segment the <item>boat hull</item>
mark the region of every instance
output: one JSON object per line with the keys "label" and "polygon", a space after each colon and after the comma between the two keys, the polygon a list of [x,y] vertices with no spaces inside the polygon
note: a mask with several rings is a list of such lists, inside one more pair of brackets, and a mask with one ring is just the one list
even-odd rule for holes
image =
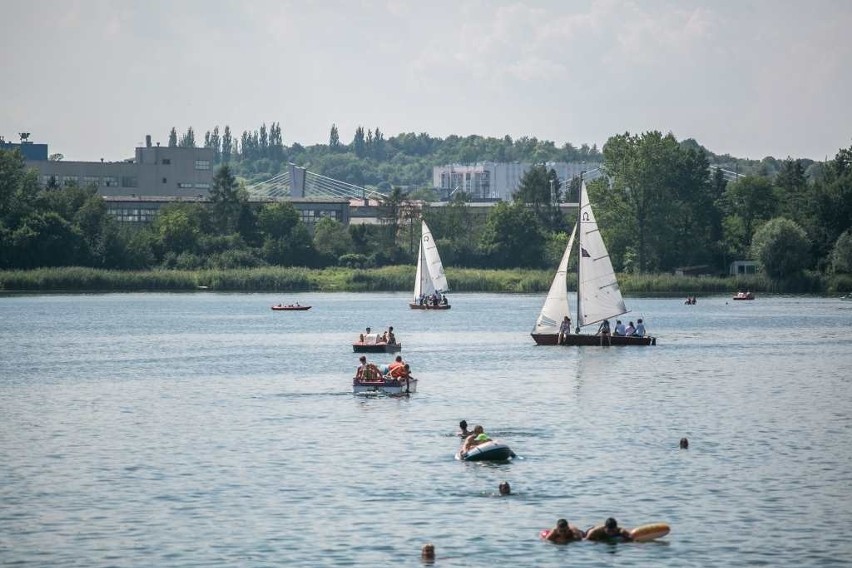
{"label": "boat hull", "polygon": [[409,303],[409,307],[412,309],[421,310],[447,310],[451,308],[451,305],[447,304],[432,305],[415,303]]}
{"label": "boat hull", "polygon": [[507,461],[515,457],[515,454],[507,444],[494,440],[492,440],[475,446],[465,453],[459,450],[455,456],[458,461]]}
{"label": "boat hull", "polygon": [[[562,345],[573,346],[641,346],[656,345],[656,338],[651,336],[609,336],[609,342],[605,336],[584,334],[570,334],[566,336]],[[558,334],[539,334],[533,333],[531,334],[537,345],[557,345]]]}
{"label": "boat hull", "polygon": [[401,351],[402,345],[401,343],[396,343],[392,344],[382,343],[370,344],[357,342],[352,344],[354,353],[392,353]]}
{"label": "boat hull", "polygon": [[416,392],[418,380],[412,377],[407,379],[390,379],[368,380],[353,379],[353,393],[358,394],[376,394],[399,395],[411,394]]}
{"label": "boat hull", "polygon": [[270,308],[274,311],[305,311],[311,309],[312,306],[273,306]]}

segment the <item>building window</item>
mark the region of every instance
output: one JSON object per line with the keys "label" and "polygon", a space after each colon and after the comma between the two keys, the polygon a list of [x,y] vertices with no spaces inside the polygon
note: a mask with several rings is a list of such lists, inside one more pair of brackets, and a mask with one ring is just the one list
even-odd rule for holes
{"label": "building window", "polygon": [[198,170],[209,170],[210,168],[210,162],[207,160],[196,160],[195,163],[195,169]]}
{"label": "building window", "polygon": [[170,159],[166,158],[163,158],[161,161],[162,165],[170,165]]}
{"label": "building window", "polygon": [[165,178],[162,178],[162,183],[165,184],[167,183],[167,178],[163,177]]}
{"label": "building window", "polygon": [[103,185],[106,187],[118,187],[119,185],[119,181],[117,177],[113,176],[104,176],[103,179]]}
{"label": "building window", "polygon": [[100,184],[100,176],[83,176],[82,180],[84,187],[88,187],[93,185],[98,187]]}
{"label": "building window", "polygon": [[124,187],[137,187],[137,178],[134,176],[122,176],[121,181],[121,185]]}
{"label": "building window", "polygon": [[179,189],[190,189],[194,186],[193,185],[192,183],[178,182],[177,186],[178,186]]}
{"label": "building window", "polygon": [[77,186],[78,182],[79,181],[77,176],[64,176],[63,181],[63,182],[64,187],[72,187]]}
{"label": "building window", "polygon": [[208,183],[196,183],[195,186],[196,189],[210,189],[210,184]]}

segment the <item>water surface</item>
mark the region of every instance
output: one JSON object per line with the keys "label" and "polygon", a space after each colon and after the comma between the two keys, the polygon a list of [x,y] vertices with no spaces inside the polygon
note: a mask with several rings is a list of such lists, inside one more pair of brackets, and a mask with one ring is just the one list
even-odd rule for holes
{"label": "water surface", "polygon": [[[659,339],[656,347],[598,348],[536,347],[529,335],[544,295],[453,294],[449,312],[409,311],[407,294],[195,294],[0,296],[0,563],[40,566],[418,565],[421,544],[434,542],[439,566],[561,566],[848,565],[852,550],[844,529],[852,524],[852,301],[767,295],[752,302],[734,302],[726,297],[699,297],[697,306],[686,306],[681,299],[628,298],[626,321],[640,317]],[[350,344],[367,324],[374,330],[392,326],[420,383],[411,398],[364,399],[351,395],[351,377],[358,360]],[[672,533],[659,543],[617,545],[578,543],[561,547],[539,541],[536,534],[562,517],[586,528],[610,516],[626,527],[662,520],[672,525]],[[463,417],[511,445],[521,458],[509,464],[471,464],[454,461],[456,425]],[[283,301],[314,305],[308,312],[271,312],[270,305]],[[502,480],[512,483],[513,496],[495,497]],[[682,436],[690,438],[690,450],[677,449]]]}

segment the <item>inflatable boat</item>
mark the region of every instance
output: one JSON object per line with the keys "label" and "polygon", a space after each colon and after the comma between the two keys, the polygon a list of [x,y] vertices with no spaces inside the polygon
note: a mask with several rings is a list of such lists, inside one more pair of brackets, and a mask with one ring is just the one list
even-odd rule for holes
{"label": "inflatable boat", "polygon": [[490,440],[470,448],[467,452],[463,452],[461,448],[456,454],[456,459],[462,461],[507,461],[517,456],[509,446],[497,440]]}

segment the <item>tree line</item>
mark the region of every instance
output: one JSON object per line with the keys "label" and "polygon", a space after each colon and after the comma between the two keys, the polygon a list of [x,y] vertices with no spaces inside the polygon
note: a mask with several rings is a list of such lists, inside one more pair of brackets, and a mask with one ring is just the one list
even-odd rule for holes
{"label": "tree line", "polygon": [[[483,214],[460,191],[443,207],[416,204],[424,192],[393,185],[379,208],[380,224],[346,226],[326,217],[310,228],[290,203],[250,204],[239,176],[240,166],[271,159],[278,151],[293,152],[282,146],[280,125],[258,131],[256,151],[268,157],[249,160],[245,144],[235,141],[227,128],[219,139],[219,150],[239,148],[240,160],[226,162],[222,153],[208,204],[175,204],[164,207],[151,226],[129,227],[113,220],[93,188],[39,186],[34,172],[28,172],[19,153],[4,152],[0,161],[0,268],[78,265],[121,269],[280,266],[378,266],[413,263],[420,235],[418,219],[421,215],[430,225],[446,265],[487,268],[552,268],[558,262],[575,219],[559,205],[577,199],[578,179],[562,180],[541,161],[527,171],[512,202],[499,203]],[[807,269],[822,272],[848,273],[852,264],[852,148],[840,150],[834,159],[821,163],[790,159],[782,161],[773,175],[758,171],[727,182],[721,170],[710,168],[710,156],[701,146],[656,132],[611,136],[600,156],[604,177],[588,185],[592,202],[616,270],[627,272],[667,272],[683,267],[701,267],[708,273],[723,274],[731,260],[757,259],[771,277],[785,278]],[[386,150],[399,149],[404,138],[428,156],[435,138],[402,135],[386,140],[377,128],[370,134],[363,132],[364,152],[370,157],[380,139]],[[173,128],[175,144],[191,144],[195,134],[189,130],[180,138]],[[353,163],[362,164],[375,159],[366,157]],[[341,146],[337,154],[351,153]],[[220,136],[215,128],[208,137]]]}

